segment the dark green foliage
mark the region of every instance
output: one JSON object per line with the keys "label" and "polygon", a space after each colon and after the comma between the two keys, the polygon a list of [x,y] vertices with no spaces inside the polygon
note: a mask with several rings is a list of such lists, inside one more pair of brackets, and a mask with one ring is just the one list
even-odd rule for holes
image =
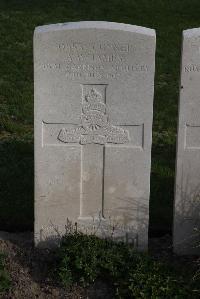
{"label": "dark green foliage", "polygon": [[32,229],[33,225],[33,145],[32,140],[30,141],[28,137],[22,139],[12,138],[0,141],[0,211],[0,226],[1,230],[13,231],[22,230],[27,230]]}
{"label": "dark green foliage", "polygon": [[[165,265],[157,261],[147,260],[141,259],[134,270],[130,272],[129,281],[129,287],[131,296],[135,298],[180,298],[178,299],[187,298],[195,298],[196,294],[195,289],[195,284],[192,282],[184,280],[181,276],[176,274]],[[198,293],[200,295],[199,290]]]}
{"label": "dark green foliage", "polygon": [[188,298],[197,298],[200,293],[200,289],[197,289],[198,283],[193,281],[191,277],[182,277],[180,273],[176,273],[174,269],[168,265],[165,265],[149,257],[145,254],[135,252],[131,246],[121,243],[115,243],[110,240],[103,240],[93,235],[89,236],[78,233],[66,235],[62,241],[58,254],[58,276],[64,286],[70,287],[75,283],[81,284],[85,286],[93,282],[97,279],[102,279],[114,287],[116,298],[143,298],[147,299],[170,298],[175,298],[179,299]]}
{"label": "dark green foliage", "polygon": [[0,255],[0,293],[1,293],[9,289],[11,284],[10,278],[8,274],[5,269],[4,261],[5,257],[1,252]]}
{"label": "dark green foliage", "polygon": [[113,277],[119,276],[119,269],[123,270],[123,267],[131,256],[129,252],[129,248],[124,246],[123,244],[117,244],[110,241],[100,239],[93,235],[89,236],[77,233],[75,234],[70,234],[63,238],[62,244],[59,253],[59,258],[61,258],[61,263],[60,270],[59,274],[62,280],[66,285],[70,285],[74,281],[80,282],[84,284],[94,282],[97,277],[104,273],[104,277],[110,276],[110,272]]}

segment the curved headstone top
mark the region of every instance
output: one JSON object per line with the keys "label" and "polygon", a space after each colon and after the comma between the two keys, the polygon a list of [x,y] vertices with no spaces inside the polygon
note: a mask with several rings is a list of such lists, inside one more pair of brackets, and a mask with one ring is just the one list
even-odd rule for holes
{"label": "curved headstone top", "polygon": [[155,30],[153,29],[148,28],[144,27],[121,23],[102,21],[81,21],[79,22],[74,22],[60,23],[47,25],[39,26],[35,28],[35,33],[36,33],[61,30],[70,30],[79,29],[77,30],[84,29],[96,29],[115,30],[128,31],[141,34],[152,36],[156,36]]}
{"label": "curved headstone top", "polygon": [[82,232],[90,232],[94,229],[99,236],[108,237],[112,235],[114,239],[132,243],[140,250],[147,250],[148,240],[149,199],[152,131],[155,54],[155,30],[131,25],[108,22],[90,22],[89,21],[49,25],[36,28],[34,38],[34,90],[35,112],[35,243],[49,245],[56,236],[56,231],[63,235],[68,220],[77,225]]}
{"label": "curved headstone top", "polygon": [[200,33],[198,32],[200,32],[200,28],[191,28],[193,29],[189,29],[183,30],[182,35],[184,36],[182,37],[191,38],[189,37],[194,38],[195,36],[199,37]]}

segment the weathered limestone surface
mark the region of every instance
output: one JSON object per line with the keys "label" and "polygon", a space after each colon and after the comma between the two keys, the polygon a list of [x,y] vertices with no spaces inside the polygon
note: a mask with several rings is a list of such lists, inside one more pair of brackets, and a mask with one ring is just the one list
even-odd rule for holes
{"label": "weathered limestone surface", "polygon": [[200,247],[198,247],[196,242],[199,238],[200,234],[195,231],[198,228],[200,233],[200,28],[183,31],[182,63],[181,72],[180,97],[179,106],[179,122],[178,127],[177,150],[176,180],[175,191],[174,224],[174,230],[173,241],[174,251],[179,254],[200,254]]}
{"label": "weathered limestone surface", "polygon": [[83,231],[89,233],[93,232],[102,237],[111,236],[117,240],[123,240],[132,243],[141,250],[146,249],[148,244],[149,197],[150,181],[154,76],[155,46],[155,30],[129,25],[105,22],[78,22],[37,27],[34,36],[35,128],[35,243],[41,245],[50,245],[58,234],[63,234],[70,221]]}

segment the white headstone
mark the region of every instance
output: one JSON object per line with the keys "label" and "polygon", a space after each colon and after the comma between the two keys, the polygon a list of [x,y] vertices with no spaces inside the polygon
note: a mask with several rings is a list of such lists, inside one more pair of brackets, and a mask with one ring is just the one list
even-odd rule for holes
{"label": "white headstone", "polygon": [[[195,254],[200,253],[200,249],[197,245],[196,241],[200,239],[200,28],[183,31],[182,65],[181,72],[180,98],[179,105],[179,117],[177,147],[176,183],[175,188],[174,226],[173,242],[174,250],[177,254]],[[196,229],[199,229],[198,234]]]}
{"label": "white headstone", "polygon": [[146,249],[148,241],[149,198],[152,131],[155,46],[155,30],[130,25],[105,22],[79,22],[44,26],[36,28],[34,38],[35,99],[35,244],[49,244],[58,234],[62,235],[69,220],[76,225],[78,229],[88,233],[93,232],[100,236],[131,242],[140,249]]}

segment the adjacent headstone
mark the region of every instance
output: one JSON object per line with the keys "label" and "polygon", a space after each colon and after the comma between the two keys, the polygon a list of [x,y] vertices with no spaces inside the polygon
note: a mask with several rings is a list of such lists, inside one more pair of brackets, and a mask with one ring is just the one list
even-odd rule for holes
{"label": "adjacent headstone", "polygon": [[173,241],[174,251],[178,254],[200,254],[200,248],[198,242],[200,242],[200,29],[194,29],[183,31],[182,65],[181,74],[179,113],[179,117],[177,147],[176,182],[175,189],[174,228]]}
{"label": "adjacent headstone", "polygon": [[35,243],[39,245],[49,245],[66,231],[71,225],[86,233],[94,233],[102,237],[111,237],[116,240],[131,242],[140,250],[147,249],[148,240],[149,198],[152,131],[154,76],[155,48],[155,30],[130,25],[105,22],[78,22],[37,27],[34,36],[35,101]]}

